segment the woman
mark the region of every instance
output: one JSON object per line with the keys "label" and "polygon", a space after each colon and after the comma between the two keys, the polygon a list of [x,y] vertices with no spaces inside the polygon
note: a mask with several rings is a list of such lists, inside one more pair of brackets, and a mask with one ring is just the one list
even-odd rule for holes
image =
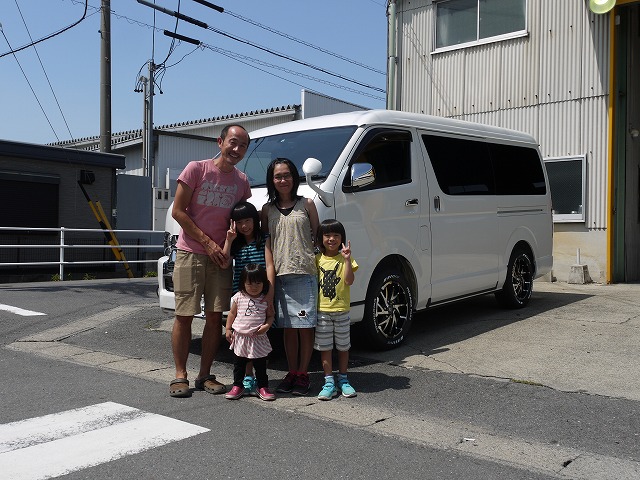
{"label": "woman", "polygon": [[290,392],[295,395],[306,395],[310,387],[308,368],[313,350],[314,330],[317,320],[316,312],[317,296],[317,270],[315,261],[313,232],[317,231],[319,222],[316,207],[312,200],[298,195],[297,191],[300,181],[297,168],[289,159],[277,158],[267,167],[267,182],[268,201],[262,208],[262,227],[268,236],[266,247],[273,255],[275,278],[269,278],[270,282],[275,285],[275,297],[274,301],[277,312],[274,326],[284,329],[284,344],[288,367],[288,372],[277,388],[278,392]]}

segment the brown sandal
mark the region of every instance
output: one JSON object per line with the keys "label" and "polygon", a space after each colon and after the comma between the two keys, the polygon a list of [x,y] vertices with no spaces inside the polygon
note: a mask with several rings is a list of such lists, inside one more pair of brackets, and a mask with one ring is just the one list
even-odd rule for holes
{"label": "brown sandal", "polygon": [[180,398],[187,397],[191,395],[191,391],[189,387],[189,381],[185,378],[176,378],[170,382],[170,396],[173,397]]}
{"label": "brown sandal", "polygon": [[209,375],[201,379],[195,379],[195,388],[198,390],[203,390],[209,393],[214,394],[220,394],[226,392],[226,386],[215,380],[217,379],[215,375]]}

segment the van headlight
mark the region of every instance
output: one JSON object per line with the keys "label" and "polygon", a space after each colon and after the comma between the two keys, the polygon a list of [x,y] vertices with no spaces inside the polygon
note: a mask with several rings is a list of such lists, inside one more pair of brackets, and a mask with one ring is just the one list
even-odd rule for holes
{"label": "van headlight", "polygon": [[173,235],[169,232],[165,232],[164,235],[164,254],[167,256],[171,256],[172,251],[175,251],[178,237],[178,235]]}

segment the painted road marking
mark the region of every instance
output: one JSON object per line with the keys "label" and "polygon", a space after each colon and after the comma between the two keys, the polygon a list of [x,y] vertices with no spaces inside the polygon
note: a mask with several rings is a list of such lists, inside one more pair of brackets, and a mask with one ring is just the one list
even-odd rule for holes
{"label": "painted road marking", "polygon": [[111,402],[100,404],[16,422],[0,425],[0,471],[4,479],[21,480],[36,480],[56,477],[121,458],[209,431],[209,429],[167,417],[142,411],[131,407]]}
{"label": "painted road marking", "polygon": [[4,310],[23,316],[36,316],[47,315],[44,313],[33,311],[28,310],[13,306],[10,305],[0,304],[0,310]]}

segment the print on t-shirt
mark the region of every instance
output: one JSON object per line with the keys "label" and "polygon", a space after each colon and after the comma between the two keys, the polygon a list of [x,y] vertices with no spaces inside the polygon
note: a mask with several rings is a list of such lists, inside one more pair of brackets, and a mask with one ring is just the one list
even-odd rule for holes
{"label": "print on t-shirt", "polygon": [[220,207],[223,208],[231,208],[235,201],[235,195],[238,189],[238,185],[219,185],[206,181],[205,180],[201,186],[201,190],[198,195],[197,202],[199,205]]}
{"label": "print on t-shirt", "polygon": [[332,300],[337,296],[336,286],[340,282],[341,278],[337,276],[337,271],[340,266],[337,262],[333,270],[326,270],[320,266],[321,275],[319,281],[319,285],[322,290],[323,296]]}

